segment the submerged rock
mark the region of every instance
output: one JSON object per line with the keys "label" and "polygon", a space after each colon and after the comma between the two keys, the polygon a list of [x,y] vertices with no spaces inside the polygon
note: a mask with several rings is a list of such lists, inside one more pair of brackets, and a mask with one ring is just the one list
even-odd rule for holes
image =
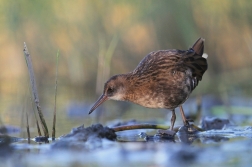
{"label": "submerged rock", "polygon": [[72,130],[69,134],[62,136],[59,141],[58,141],[53,144],[52,143],[52,148],[62,148],[85,149],[89,148],[88,149],[92,148],[93,149],[98,147],[102,147],[103,138],[104,139],[106,139],[112,141],[116,140],[116,136],[117,137],[114,130],[107,127],[104,127],[100,124],[96,124],[89,127],[85,128],[84,129],[84,125],[80,126],[81,127],[73,128]]}
{"label": "submerged rock", "polygon": [[216,130],[220,129],[223,129],[226,125],[230,125],[230,121],[227,119],[212,117],[206,117],[202,120],[201,127],[202,125],[202,129],[207,130],[218,129]]}
{"label": "submerged rock", "polygon": [[12,138],[6,135],[1,135],[0,133],[0,158],[3,157],[8,157],[13,151],[12,147],[10,147],[11,142],[12,140],[10,139]]}

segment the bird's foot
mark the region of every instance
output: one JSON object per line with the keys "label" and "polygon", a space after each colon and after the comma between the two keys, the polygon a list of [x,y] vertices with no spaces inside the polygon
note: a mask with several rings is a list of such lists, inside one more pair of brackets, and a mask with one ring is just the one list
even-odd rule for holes
{"label": "bird's foot", "polygon": [[194,122],[194,120],[190,118],[187,118],[186,121],[189,122]]}
{"label": "bird's foot", "polygon": [[198,127],[193,124],[189,124],[188,122],[188,125],[181,126],[179,129],[179,133],[183,132],[189,134],[195,134],[199,132],[200,131],[204,131],[202,129]]}
{"label": "bird's foot", "polygon": [[189,126],[191,124],[188,122],[192,122],[192,120],[188,119],[184,120],[186,121],[182,121],[184,122],[184,126]]}
{"label": "bird's foot", "polygon": [[176,131],[172,130],[158,130],[158,134],[164,136],[162,137],[174,138],[174,137],[176,133]]}

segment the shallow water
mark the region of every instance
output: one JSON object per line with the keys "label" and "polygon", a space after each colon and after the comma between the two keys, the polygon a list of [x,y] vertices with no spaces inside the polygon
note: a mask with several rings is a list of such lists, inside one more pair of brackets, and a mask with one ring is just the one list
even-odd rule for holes
{"label": "shallow water", "polygon": [[[153,134],[157,134],[157,130],[133,130],[117,132],[117,140],[113,141],[106,139],[102,139],[97,141],[93,138],[86,141],[81,141],[80,138],[67,140],[67,148],[64,143],[64,147],[54,147],[62,138],[54,142],[50,141],[50,144],[36,144],[33,139],[33,144],[27,144],[27,139],[17,138],[11,138],[11,140],[6,142],[8,146],[5,149],[6,154],[0,154],[1,164],[5,166],[64,166],[81,166],[85,165],[104,166],[204,166],[249,166],[252,162],[251,156],[252,150],[252,127],[230,126],[220,130],[210,130],[194,134],[190,134],[182,132],[178,132],[173,139],[155,137]],[[1,149],[3,152],[3,140],[0,139],[2,144]],[[150,136],[147,140],[146,136]]]}
{"label": "shallow water", "polygon": [[[202,102],[201,115],[216,115],[221,119],[216,119],[201,117],[211,122],[201,123],[201,127],[210,128],[206,131],[195,133],[182,132],[182,127],[179,132],[172,138],[160,135],[157,130],[151,129],[130,130],[126,131],[116,132],[117,138],[115,141],[104,138],[96,138],[92,133],[88,135],[88,139],[81,133],[74,137],[66,139],[59,137],[55,141],[49,140],[49,144],[36,142],[38,138],[32,138],[31,144],[27,144],[27,136],[25,128],[20,128],[14,120],[13,126],[6,126],[7,129],[0,129],[0,133],[4,133],[12,137],[0,136],[0,166],[84,166],[207,166],[250,166],[252,162],[251,156],[252,150],[252,119],[251,114],[247,110],[251,111],[250,103],[242,104],[246,108],[246,112],[242,109],[236,111],[237,107],[230,106],[226,107],[220,103],[211,103],[213,98],[208,96],[203,98]],[[112,127],[124,124],[144,123],[161,124],[169,125],[169,114],[164,118],[168,111],[162,110],[155,111],[139,107],[133,108],[128,108],[128,112],[118,114],[117,108],[108,112],[103,113],[101,121],[104,126]],[[88,116],[84,114],[82,117],[73,117],[79,113],[69,112],[73,109],[68,108],[66,113],[59,113],[57,119],[56,134],[60,136],[68,133],[73,134],[78,128],[73,129],[70,133],[71,128],[79,126],[84,123],[85,127],[89,127],[93,123],[97,123],[97,119],[95,115]],[[193,100],[189,100],[184,107],[188,111],[196,111]],[[36,136],[36,130],[31,125],[32,137]],[[179,116],[175,126],[178,126],[182,122]],[[52,118],[52,114],[46,114],[45,118]],[[199,118],[192,118],[197,121],[193,124],[199,124]],[[123,118],[119,120],[112,120],[119,117]],[[139,118],[137,122],[131,118]],[[224,126],[223,123],[230,123]],[[50,123],[47,127],[51,127]]]}

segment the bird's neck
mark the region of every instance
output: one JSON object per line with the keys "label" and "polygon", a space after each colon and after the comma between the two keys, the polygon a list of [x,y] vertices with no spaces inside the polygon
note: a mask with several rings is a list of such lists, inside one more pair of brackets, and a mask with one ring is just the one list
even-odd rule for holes
{"label": "bird's neck", "polygon": [[143,89],[147,90],[144,88],[147,86],[145,82],[142,82],[138,79],[140,78],[136,76],[131,73],[126,73],[128,74],[123,74],[123,78],[125,79],[124,86],[125,91],[124,89],[125,94],[124,95],[124,99],[127,101],[138,101],[139,96],[140,97],[145,97]]}

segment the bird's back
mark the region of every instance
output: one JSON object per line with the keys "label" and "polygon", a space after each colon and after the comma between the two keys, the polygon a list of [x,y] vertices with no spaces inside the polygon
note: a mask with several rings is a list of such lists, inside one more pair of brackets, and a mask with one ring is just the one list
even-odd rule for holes
{"label": "bird's back", "polygon": [[206,58],[202,57],[204,49],[204,39],[200,38],[199,38],[191,48],[185,51],[176,49],[165,50],[161,50],[149,53],[138,65],[132,73],[140,78],[144,79],[145,78],[150,78],[154,77],[158,75],[162,75],[167,73],[186,72],[189,68],[195,81],[195,85],[194,85],[193,89],[197,86],[198,82],[202,79],[203,74],[204,74],[208,67]]}

